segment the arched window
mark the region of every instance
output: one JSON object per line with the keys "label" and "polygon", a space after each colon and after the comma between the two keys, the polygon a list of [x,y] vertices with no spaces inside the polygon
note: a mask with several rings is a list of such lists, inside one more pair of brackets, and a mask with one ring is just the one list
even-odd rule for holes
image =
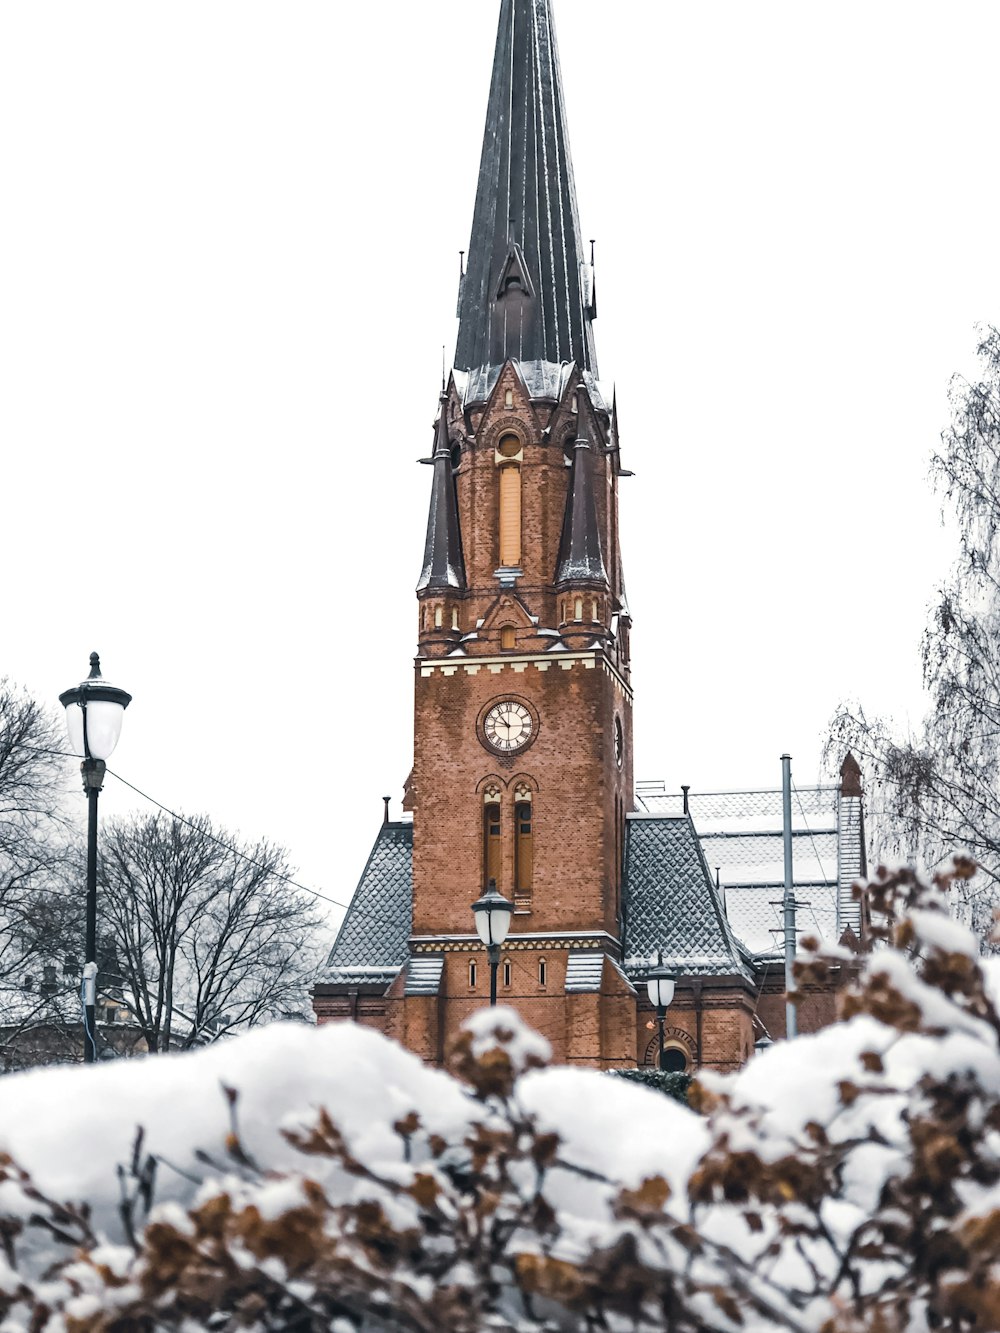
{"label": "arched window", "polygon": [[544,987],[547,982],[547,967],[546,960],[543,958],[539,960],[538,967],[538,977],[539,985]]}
{"label": "arched window", "polygon": [[470,988],[475,989],[477,982],[477,964],[475,960],[470,960],[469,965],[469,984]]}
{"label": "arched window", "polygon": [[460,629],[459,620],[459,613],[457,608],[454,608],[452,614],[452,629],[456,631]]}
{"label": "arched window", "polygon": [[501,628],[501,642],[500,646],[503,651],[510,651],[515,649],[515,628],[511,626],[506,626]]}
{"label": "arched window", "polygon": [[511,964],[509,960],[504,960],[502,967],[503,985],[505,988],[509,988],[511,984],[511,974],[512,976]]}
{"label": "arched window", "polygon": [[530,790],[522,786],[515,791],[514,819],[515,823],[515,899],[530,900],[533,876],[533,820],[532,797]]}
{"label": "arched window", "polygon": [[670,1045],[665,1047],[662,1058],[661,1069],[665,1072],[677,1072],[682,1073],[687,1070],[688,1060],[685,1051],[678,1045]]}
{"label": "arched window", "polygon": [[501,879],[501,809],[499,793],[492,789],[486,793],[483,811],[483,888],[488,890],[491,879],[499,888]]}
{"label": "arched window", "polygon": [[442,626],[443,620],[443,608],[438,604],[434,609],[434,627],[439,630]]}
{"label": "arched window", "polygon": [[420,627],[421,631],[424,631],[426,627],[426,607],[422,605],[420,611]]}
{"label": "arched window", "polygon": [[[513,392],[510,388],[505,391],[505,409],[512,409],[514,405],[514,397]],[[508,281],[508,287],[512,284]],[[518,281],[518,286],[521,286]]]}
{"label": "arched window", "polygon": [[600,618],[599,613],[599,604],[597,599],[593,599],[591,603],[591,609],[592,613],[591,617],[593,621],[597,622]]}
{"label": "arched window", "polygon": [[583,601],[582,597],[576,597],[574,604],[574,619],[580,622],[583,618]]}
{"label": "arched window", "polygon": [[504,567],[516,567],[520,564],[522,535],[520,458],[522,450],[520,441],[514,434],[503,436],[498,445],[499,465],[499,564]]}

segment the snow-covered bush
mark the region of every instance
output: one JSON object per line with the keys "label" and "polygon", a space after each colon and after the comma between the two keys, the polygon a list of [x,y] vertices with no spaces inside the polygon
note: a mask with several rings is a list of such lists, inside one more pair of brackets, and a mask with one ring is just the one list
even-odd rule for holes
{"label": "snow-covered bush", "polygon": [[[971,937],[942,907],[950,876],[929,888],[906,872],[880,876],[869,889],[885,942],[863,964],[842,1025],[772,1048],[736,1076],[704,1076],[694,1090],[703,1116],[649,1090],[591,1071],[548,1067],[546,1045],[503,1008],[474,1015],[457,1045],[451,1075],[432,1070],[376,1034],[345,1024],[313,1030],[279,1025],[191,1055],[17,1076],[0,1087],[0,1331],[119,1333],[213,1329],[454,1332],[612,1329],[683,1333],[784,1330],[812,1333],[888,1333],[1000,1329],[1000,1024],[997,996]],[[844,960],[814,954],[799,964],[803,981]]]}

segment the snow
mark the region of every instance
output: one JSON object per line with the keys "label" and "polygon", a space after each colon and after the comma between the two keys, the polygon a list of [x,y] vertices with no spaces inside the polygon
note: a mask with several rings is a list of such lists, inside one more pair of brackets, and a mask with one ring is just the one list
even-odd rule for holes
{"label": "snow", "polygon": [[976,959],[980,955],[978,942],[972,931],[958,921],[939,910],[913,909],[908,914],[910,920],[913,924],[917,935],[921,941],[946,952],[959,953]]}
{"label": "snow", "polygon": [[[144,1129],[143,1151],[159,1159],[154,1218],[191,1234],[186,1209],[226,1194],[237,1208],[252,1206],[267,1223],[311,1204],[304,1176],[316,1181],[331,1204],[377,1203],[397,1231],[422,1226],[421,1206],[407,1187],[417,1172],[433,1176],[447,1193],[443,1162],[462,1158],[477,1129],[532,1122],[532,1133],[559,1135],[558,1148],[540,1186],[558,1224],[553,1256],[572,1260],[616,1243],[631,1224],[616,1207],[618,1192],[661,1177],[670,1188],[662,1212],[740,1257],[746,1282],[780,1307],[793,1287],[808,1291],[814,1274],[836,1281],[835,1253],[865,1220],[885,1211],[886,1184],[910,1168],[912,1112],[924,1095],[928,1079],[974,1078],[987,1093],[967,1110],[970,1129],[980,1126],[1000,1090],[1000,1046],[995,1029],[960,995],[930,986],[906,954],[882,949],[865,960],[866,981],[892,990],[920,1016],[921,1030],[890,1026],[867,1014],[768,1049],[735,1075],[700,1074],[702,1085],[721,1100],[710,1121],[656,1092],[591,1069],[549,1066],[550,1044],[507,1007],[480,1009],[466,1023],[468,1053],[484,1068],[498,1067],[490,1052],[501,1049],[516,1080],[486,1100],[372,1030],[341,1022],[318,1028],[282,1023],[194,1053],[37,1071],[5,1078],[0,1113],[0,1145],[53,1199],[90,1202],[101,1243],[91,1257],[125,1284],[108,1295],[90,1262],[72,1263],[73,1289],[59,1316],[84,1321],[129,1297],[132,1259],[122,1231],[118,1167],[130,1161],[137,1127]],[[754,1231],[739,1208],[724,1202],[690,1205],[687,1182],[720,1146],[774,1163],[808,1156],[816,1125],[840,1153],[839,1186],[818,1204],[830,1246],[806,1235],[800,1245],[782,1244],[773,1208]],[[971,935],[939,911],[911,912],[913,933],[923,948],[968,955]],[[363,1172],[324,1154],[302,1157],[285,1135],[312,1132],[323,1107]],[[638,1229],[630,1232],[646,1262],[679,1271],[692,1260],[662,1228],[654,1241]],[[1000,1185],[968,1176],[958,1183],[969,1216],[986,1216],[1000,1204]],[[0,1180],[0,1217],[23,1218],[37,1207],[15,1178]],[[285,1260],[258,1257],[237,1245],[230,1251],[236,1264],[286,1282]],[[813,1295],[787,1326],[804,1330],[820,1327],[832,1314],[829,1302]],[[263,1172],[244,1171],[226,1147],[234,1125],[226,1089],[236,1089],[235,1125],[240,1144]],[[863,1269],[866,1291],[897,1279],[890,1262],[881,1258]],[[399,1276],[421,1300],[431,1298],[430,1280],[414,1271]],[[513,1252],[537,1248],[539,1236],[528,1229],[509,1240]],[[452,1282],[473,1285],[475,1272],[457,1256]],[[32,1255],[38,1273],[51,1255],[43,1232]],[[983,967],[992,991],[1000,994],[1000,959]],[[0,1291],[12,1291],[17,1279],[0,1257]],[[703,1253],[697,1260],[709,1286],[716,1271]],[[778,1326],[750,1315],[746,1333]],[[446,1141],[446,1157],[430,1152],[429,1135]],[[533,1168],[516,1185],[529,1191],[537,1175]],[[414,1112],[420,1129],[399,1129]]]}
{"label": "snow", "polygon": [[428,1068],[416,1057],[371,1032],[345,1023],[315,1028],[289,1023],[274,1025],[196,1052],[81,1067],[43,1069],[4,1078],[0,1127],[0,1151],[8,1152],[46,1194],[61,1200],[88,1199],[94,1207],[98,1225],[120,1239],[117,1215],[119,1192],[116,1167],[130,1161],[137,1128],[145,1130],[144,1150],[162,1159],[157,1182],[157,1199],[190,1202],[194,1186],[180,1172],[199,1178],[206,1174],[196,1155],[200,1150],[225,1163],[229,1115],[223,1087],[237,1088],[239,1131],[250,1152],[273,1167],[301,1167],[301,1156],[281,1137],[281,1127],[308,1123],[316,1107],[327,1106],[357,1152],[370,1160],[400,1160],[400,1142],[391,1125],[416,1105],[427,1127],[446,1136],[468,1120],[469,1106],[458,1085],[443,1073]]}
{"label": "snow", "polygon": [[528,1027],[513,1008],[500,1005],[475,1012],[466,1020],[464,1027],[472,1036],[472,1053],[478,1059],[494,1046],[501,1045],[508,1055],[515,1071],[519,1074],[535,1066],[548,1064],[551,1059],[551,1046],[545,1038]]}
{"label": "snow", "polygon": [[686,1215],[683,1194],[692,1168],[708,1146],[709,1136],[706,1122],[679,1103],[655,1091],[591,1070],[559,1068],[529,1073],[519,1084],[520,1103],[537,1116],[541,1129],[560,1133],[567,1141],[565,1155],[577,1165],[609,1175],[626,1187],[635,1188],[648,1176],[661,1175],[670,1183],[679,1217]]}

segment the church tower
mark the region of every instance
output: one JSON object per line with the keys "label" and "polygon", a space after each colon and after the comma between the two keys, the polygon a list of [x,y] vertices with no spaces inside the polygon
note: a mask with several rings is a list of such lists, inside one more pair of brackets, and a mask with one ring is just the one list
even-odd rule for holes
{"label": "church tower", "polygon": [[[497,996],[549,1039],[556,1062],[596,1066],[734,1070],[751,1057],[755,1043],[784,1035],[783,921],[775,916],[775,866],[785,862],[781,791],[675,793],[648,783],[634,796],[628,611],[619,546],[618,495],[621,467],[617,410],[599,382],[594,336],[597,308],[593,253],[582,241],[550,0],[503,0],[469,250],[461,277],[455,365],[441,393],[434,425],[426,538],[416,592],[414,760],[400,821],[386,815],[312,999],[319,1022],[349,1019],[385,1032],[430,1063],[442,1064],[464,1019],[489,1001],[490,970],[471,907],[493,883],[514,910],[499,960]],[[817,787],[797,828],[795,883],[821,936],[856,946],[867,934],[850,886],[865,867],[863,802],[856,767],[846,764],[839,787]],[[835,1020],[837,988],[851,977],[847,966],[838,980],[804,990],[798,1009],[805,1032]],[[677,976],[669,1016],[654,1010],[646,987],[657,961]]]}
{"label": "church tower", "polygon": [[623,846],[633,792],[629,628],[618,536],[619,455],[616,411],[599,386],[593,327],[597,312],[593,258],[582,242],[550,0],[503,0],[468,260],[461,278],[455,368],[440,399],[434,436],[430,507],[417,598],[414,763],[404,806],[412,813],[412,923],[408,963],[388,1029],[433,1060],[464,1017],[488,996],[489,974],[470,909],[492,880],[516,907],[500,966],[498,994],[551,1039],[557,1058],[607,1064],[635,1060],[635,994],[621,970]]}

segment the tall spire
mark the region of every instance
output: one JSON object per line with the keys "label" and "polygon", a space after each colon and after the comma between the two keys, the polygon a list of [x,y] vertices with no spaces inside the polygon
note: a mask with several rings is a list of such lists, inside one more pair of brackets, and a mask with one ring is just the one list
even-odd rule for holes
{"label": "tall spire", "polygon": [[525,362],[576,362],[583,371],[598,374],[591,320],[594,316],[592,275],[583,249],[567,131],[563,90],[549,0],[502,0],[502,4],[469,254],[460,299],[456,367],[484,375],[487,392],[507,359]]}
{"label": "tall spire", "polygon": [[573,457],[571,478],[559,550],[556,577],[556,583],[587,582],[607,582],[607,575],[603,559],[595,501],[592,468],[593,451],[589,442],[581,438],[576,441]]}
{"label": "tall spire", "polygon": [[465,590],[466,582],[456,498],[447,418],[448,404],[447,394],[441,394],[433,460],[433,477],[423,567],[417,590],[439,589]]}

